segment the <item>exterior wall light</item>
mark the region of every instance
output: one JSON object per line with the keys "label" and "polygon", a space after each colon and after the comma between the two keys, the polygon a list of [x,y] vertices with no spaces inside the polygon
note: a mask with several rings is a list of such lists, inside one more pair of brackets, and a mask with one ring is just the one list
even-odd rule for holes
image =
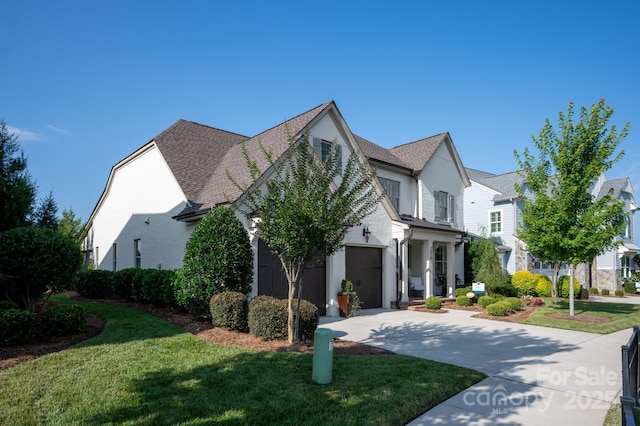
{"label": "exterior wall light", "polygon": [[363,235],[365,238],[365,240],[368,244],[369,239],[371,235],[371,231],[370,231],[368,226],[366,224],[365,227],[363,229]]}

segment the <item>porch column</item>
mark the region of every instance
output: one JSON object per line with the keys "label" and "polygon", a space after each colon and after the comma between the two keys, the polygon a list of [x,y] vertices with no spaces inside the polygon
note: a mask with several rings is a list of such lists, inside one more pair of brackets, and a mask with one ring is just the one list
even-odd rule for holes
{"label": "porch column", "polygon": [[422,264],[424,268],[422,273],[422,277],[425,289],[425,298],[433,296],[434,292],[433,287],[433,282],[432,241],[430,240],[425,240],[422,244]]}
{"label": "porch column", "polygon": [[408,241],[401,246],[401,265],[402,270],[400,271],[402,279],[400,280],[401,292],[402,295],[401,300],[403,302],[409,302],[409,284],[408,251],[409,253],[408,245]]}
{"label": "porch column", "polygon": [[455,281],[455,247],[454,243],[447,243],[446,247],[447,249],[447,297],[454,297]]}

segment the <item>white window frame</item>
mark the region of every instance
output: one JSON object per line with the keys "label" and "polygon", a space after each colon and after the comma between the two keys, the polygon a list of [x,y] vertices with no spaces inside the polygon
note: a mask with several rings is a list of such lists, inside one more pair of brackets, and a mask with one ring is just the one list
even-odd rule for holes
{"label": "white window frame", "polygon": [[627,214],[627,216],[625,216],[625,227],[622,231],[620,235],[621,237],[625,239],[629,239],[630,237],[630,218]]}
{"label": "white window frame", "polygon": [[400,182],[386,178],[378,177],[381,185],[384,189],[388,197],[396,209],[397,212],[400,212],[399,205],[400,207]]}
{"label": "white window frame", "polygon": [[140,238],[136,238],[135,240],[134,238],[134,268],[139,269],[141,269],[141,240]]}
{"label": "white window frame", "polygon": [[455,199],[454,195],[449,193],[445,191],[434,191],[434,218],[436,221],[450,223],[455,225]]}
{"label": "white window frame", "polygon": [[631,256],[625,255],[621,257],[621,274],[622,278],[628,278],[632,276],[632,272],[631,267],[633,261]]}
{"label": "white window frame", "polygon": [[[501,209],[497,209],[495,210],[490,210],[488,213],[488,218],[490,235],[498,235],[503,234],[504,227],[504,223],[503,210]],[[496,222],[492,220],[492,214],[493,214],[498,212],[499,216],[500,214],[499,221]],[[499,229],[498,231],[494,231],[493,226],[494,223],[499,225]]]}
{"label": "white window frame", "polygon": [[332,142],[316,137],[312,137],[312,146],[314,150],[320,157],[322,162],[325,163],[327,159],[327,155],[331,148],[335,146],[338,156],[337,160],[339,164],[339,174],[342,175],[342,167],[343,169],[342,160],[342,146],[337,142]]}

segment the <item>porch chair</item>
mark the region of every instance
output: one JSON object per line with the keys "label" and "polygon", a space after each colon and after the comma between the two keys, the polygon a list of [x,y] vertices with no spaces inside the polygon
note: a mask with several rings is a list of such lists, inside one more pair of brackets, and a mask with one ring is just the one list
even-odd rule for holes
{"label": "porch chair", "polygon": [[424,292],[425,288],[421,277],[409,277],[409,297],[424,297]]}

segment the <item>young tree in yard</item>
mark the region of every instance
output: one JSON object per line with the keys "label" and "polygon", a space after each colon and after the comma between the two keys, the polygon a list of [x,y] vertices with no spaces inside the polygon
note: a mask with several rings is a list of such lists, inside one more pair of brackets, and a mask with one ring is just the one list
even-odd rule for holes
{"label": "young tree in yard", "polygon": [[79,238],[82,230],[82,223],[81,218],[76,218],[75,214],[72,208],[70,207],[64,209],[62,213],[62,217],[59,223],[59,232],[66,236],[74,241],[79,242]]}
{"label": "young tree in yard", "polygon": [[[599,177],[624,155],[623,151],[613,156],[620,143],[628,134],[629,123],[618,133],[615,125],[608,128],[607,124],[614,111],[607,105],[603,99],[598,104],[581,108],[579,122],[573,123],[574,111],[573,104],[569,104],[567,113],[559,112],[558,129],[557,133],[548,119],[537,138],[531,138],[539,153],[536,158],[526,147],[522,155],[514,152],[528,189],[516,184],[516,189],[524,204],[519,236],[527,245],[531,253],[546,260],[570,263],[570,315],[574,316],[574,285],[573,278],[575,265],[591,261],[596,256],[619,245],[617,238],[625,225],[624,203],[614,198],[610,193],[598,199],[590,194],[589,190]],[[529,190],[533,198],[526,197]]]}
{"label": "young tree in yard", "polygon": [[[281,260],[288,283],[288,342],[298,341],[300,299],[303,294],[302,276],[305,269],[323,260],[344,246],[344,239],[350,229],[375,210],[382,196],[376,192],[372,183],[374,178],[360,163],[355,153],[350,156],[343,171],[340,152],[335,143],[323,163],[311,148],[308,137],[303,136],[298,139],[289,136],[289,155],[282,155],[282,161],[273,158],[272,154],[261,144],[261,150],[270,167],[270,176],[264,175],[244,146],[243,153],[253,184],[249,185],[240,183],[228,172],[228,177],[244,195],[239,201],[248,208],[244,213],[248,217],[257,217],[257,234]],[[294,308],[294,298],[299,300]]]}
{"label": "young tree in yard", "polygon": [[16,136],[10,133],[5,123],[0,121],[0,207],[0,232],[29,224],[28,217],[32,210],[35,200],[36,188],[27,170],[27,163]]}

